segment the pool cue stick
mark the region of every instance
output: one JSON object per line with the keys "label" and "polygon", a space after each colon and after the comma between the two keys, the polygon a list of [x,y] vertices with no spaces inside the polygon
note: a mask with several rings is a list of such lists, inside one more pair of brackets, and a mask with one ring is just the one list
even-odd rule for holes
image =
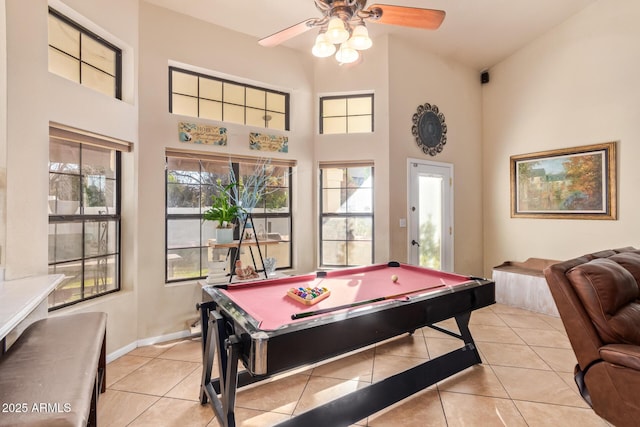
{"label": "pool cue stick", "polygon": [[339,306],[299,313],[292,314],[290,319],[294,320],[331,312],[360,306],[397,298],[411,294],[434,289],[445,287],[447,284],[439,284],[439,285],[427,287],[411,291],[407,291],[393,295],[385,296],[357,302],[346,304]]}

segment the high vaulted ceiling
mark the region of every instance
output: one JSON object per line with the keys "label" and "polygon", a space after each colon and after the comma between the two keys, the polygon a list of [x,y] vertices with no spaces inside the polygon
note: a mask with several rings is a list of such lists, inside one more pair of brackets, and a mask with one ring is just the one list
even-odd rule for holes
{"label": "high vaulted ceiling", "polygon": [[[597,0],[368,0],[369,5],[377,3],[445,10],[447,15],[441,27],[435,31],[420,30],[373,23],[367,23],[372,39],[387,33],[409,40],[431,52],[467,65],[479,71],[491,67],[519,49]],[[321,16],[313,0],[146,0],[144,1],[256,37],[256,41],[312,17]],[[283,44],[285,46],[310,53],[317,31],[313,29]]]}

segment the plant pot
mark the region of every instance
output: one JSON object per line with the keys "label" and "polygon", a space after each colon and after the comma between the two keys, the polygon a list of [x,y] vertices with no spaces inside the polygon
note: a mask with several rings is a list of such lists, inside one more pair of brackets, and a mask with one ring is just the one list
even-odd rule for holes
{"label": "plant pot", "polygon": [[233,228],[217,228],[216,231],[216,242],[219,244],[227,243],[231,243],[233,240]]}

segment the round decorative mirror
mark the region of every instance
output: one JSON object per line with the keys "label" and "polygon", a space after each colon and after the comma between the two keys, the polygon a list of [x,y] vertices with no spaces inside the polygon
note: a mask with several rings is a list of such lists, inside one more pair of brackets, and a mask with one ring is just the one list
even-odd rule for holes
{"label": "round decorative mirror", "polygon": [[417,107],[417,111],[412,117],[412,134],[415,138],[418,145],[424,153],[433,156],[442,151],[447,139],[446,135],[447,129],[444,116],[439,110],[437,106],[426,103]]}

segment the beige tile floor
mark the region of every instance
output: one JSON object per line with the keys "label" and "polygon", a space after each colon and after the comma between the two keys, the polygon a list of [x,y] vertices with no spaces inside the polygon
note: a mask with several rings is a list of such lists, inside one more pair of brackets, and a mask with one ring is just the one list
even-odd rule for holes
{"label": "beige tile floor", "polygon": [[[360,426],[421,426],[556,426],[571,427],[609,426],[586,405],[579,395],[573,381],[572,371],[576,361],[561,323],[558,318],[498,304],[475,312],[471,316],[470,327],[484,364],[472,367],[356,424]],[[210,407],[198,401],[201,370],[201,343],[198,338],[178,341],[139,348],[110,363],[107,368],[107,390],[99,400],[98,422],[102,427],[111,426],[219,426]],[[238,391],[236,415],[239,426],[270,426],[338,396],[459,347],[459,341],[426,327],[411,336],[406,335],[334,361],[305,369]],[[455,330],[455,321],[445,321],[441,325]]]}

